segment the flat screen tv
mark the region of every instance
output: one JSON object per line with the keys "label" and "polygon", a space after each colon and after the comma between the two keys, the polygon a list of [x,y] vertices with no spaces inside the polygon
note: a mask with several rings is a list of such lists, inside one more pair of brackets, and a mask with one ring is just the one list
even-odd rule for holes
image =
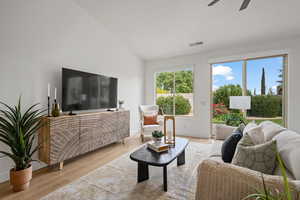
{"label": "flat screen tv", "polygon": [[62,111],[75,111],[95,109],[108,109],[117,107],[117,101],[118,79],[101,75],[79,71],[65,68],[62,68]]}

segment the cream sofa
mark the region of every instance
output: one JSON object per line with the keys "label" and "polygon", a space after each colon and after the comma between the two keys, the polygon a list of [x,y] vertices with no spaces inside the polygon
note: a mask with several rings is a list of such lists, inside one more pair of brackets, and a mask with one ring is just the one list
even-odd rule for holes
{"label": "cream sofa", "polygon": [[[231,134],[235,127],[232,127],[224,125],[214,125],[213,134],[214,141],[209,159],[203,161],[198,168],[198,180],[196,194],[196,200],[241,200],[249,194],[254,193],[256,189],[263,189],[262,182],[262,173],[228,163],[223,163],[221,156],[221,149],[223,141]],[[274,139],[277,141],[278,150],[286,165],[291,170],[287,171],[290,185],[293,190],[294,199],[297,199],[300,191],[300,134],[283,128],[271,122],[263,122],[262,124],[265,137],[267,140]],[[283,190],[283,183],[279,167],[275,171],[275,175],[269,175],[263,174],[265,182],[268,188],[270,188],[281,191]]]}

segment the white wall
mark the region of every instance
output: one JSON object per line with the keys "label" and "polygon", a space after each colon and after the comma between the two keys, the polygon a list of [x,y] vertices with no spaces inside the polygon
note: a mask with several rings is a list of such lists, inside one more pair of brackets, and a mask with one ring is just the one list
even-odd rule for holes
{"label": "white wall", "polygon": [[[0,0],[0,100],[12,104],[16,103],[19,95],[22,94],[23,104],[28,105],[39,102],[46,106],[47,88],[47,82],[58,89],[58,98],[60,101],[61,83],[61,69],[62,65],[67,65],[73,68],[94,73],[117,77],[119,80],[119,99],[125,99],[125,105],[131,112],[131,132],[137,132],[138,128],[138,107],[143,101],[144,94],[143,91],[143,62],[127,49],[112,33],[108,31],[71,0],[28,0],[24,1],[12,0]],[[7,179],[8,171],[12,167],[12,163],[5,157],[0,159],[0,182]],[[36,162],[34,168],[41,167]]]}
{"label": "white wall", "polygon": [[194,106],[195,108],[193,117],[178,117],[176,120],[176,124],[177,134],[191,136],[206,138],[209,137],[210,131],[210,107],[211,75],[211,67],[209,63],[215,62],[219,62],[238,59],[249,57],[266,56],[284,53],[288,53],[288,103],[288,122],[287,126],[292,129],[300,132],[299,114],[300,112],[300,94],[299,89],[300,81],[300,38],[290,40],[267,42],[264,44],[245,44],[235,47],[227,49],[221,49],[217,51],[177,57],[146,62],[145,75],[145,101],[148,105],[154,103],[154,73],[158,71],[167,70],[183,65],[194,65]]}

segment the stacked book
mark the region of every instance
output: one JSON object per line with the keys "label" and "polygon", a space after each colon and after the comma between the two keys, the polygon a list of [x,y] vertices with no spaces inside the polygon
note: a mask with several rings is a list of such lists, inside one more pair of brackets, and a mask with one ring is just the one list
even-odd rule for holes
{"label": "stacked book", "polygon": [[168,151],[169,147],[169,145],[164,143],[156,143],[153,141],[147,143],[148,148],[154,151],[159,153],[161,152]]}

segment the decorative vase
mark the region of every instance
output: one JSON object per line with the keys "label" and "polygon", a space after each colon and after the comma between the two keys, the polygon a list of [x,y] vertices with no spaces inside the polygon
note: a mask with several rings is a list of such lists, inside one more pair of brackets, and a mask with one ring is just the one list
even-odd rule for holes
{"label": "decorative vase", "polygon": [[10,172],[10,183],[13,187],[13,191],[16,192],[22,191],[28,189],[30,184],[30,182],[32,178],[32,166],[31,166],[26,169],[17,171],[14,170],[16,169],[11,169]]}
{"label": "decorative vase", "polygon": [[58,103],[54,103],[52,106],[52,115],[53,117],[57,117],[60,116],[60,105]]}
{"label": "decorative vase", "polygon": [[157,145],[161,144],[162,140],[162,136],[161,138],[153,137],[153,140],[156,145]]}
{"label": "decorative vase", "polygon": [[124,101],[123,100],[119,100],[119,109],[121,110],[125,109],[123,107]]}

